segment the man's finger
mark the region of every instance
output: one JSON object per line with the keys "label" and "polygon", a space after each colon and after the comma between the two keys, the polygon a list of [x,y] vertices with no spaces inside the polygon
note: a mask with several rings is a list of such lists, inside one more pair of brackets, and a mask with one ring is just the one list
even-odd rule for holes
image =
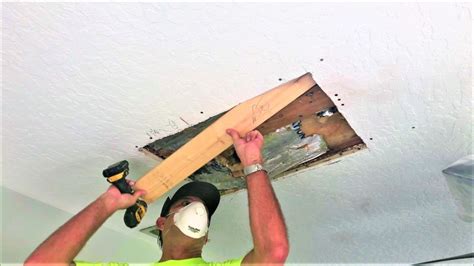
{"label": "man's finger", "polygon": [[249,139],[252,141],[256,139],[258,135],[258,131],[254,130],[255,131],[251,131],[250,134],[251,138]]}
{"label": "man's finger", "polygon": [[135,198],[136,199],[137,199],[142,196],[146,194],[147,192],[144,190],[138,190],[137,192],[136,190],[134,194],[133,194]]}
{"label": "man's finger", "polygon": [[260,135],[261,135],[259,131],[255,130],[254,133],[254,139],[258,139]]}
{"label": "man's finger", "polygon": [[253,132],[251,131],[247,133],[246,136],[246,141],[248,142],[253,140]]}

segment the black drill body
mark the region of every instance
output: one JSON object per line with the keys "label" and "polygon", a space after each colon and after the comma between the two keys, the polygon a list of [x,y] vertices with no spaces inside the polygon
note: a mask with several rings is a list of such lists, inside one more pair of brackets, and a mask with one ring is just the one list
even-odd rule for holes
{"label": "black drill body", "polygon": [[[127,182],[125,178],[129,172],[129,166],[128,161],[124,160],[110,166],[103,170],[103,176],[107,178],[107,181],[117,187],[122,194],[124,193],[133,194],[134,192],[130,185]],[[140,223],[147,210],[147,206],[146,202],[141,200],[137,200],[135,204],[127,209],[124,216],[124,221],[126,225],[130,228],[134,228]]]}

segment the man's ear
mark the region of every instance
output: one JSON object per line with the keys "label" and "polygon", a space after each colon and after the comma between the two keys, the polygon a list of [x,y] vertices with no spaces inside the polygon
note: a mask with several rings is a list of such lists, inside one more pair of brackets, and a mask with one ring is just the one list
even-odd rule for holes
{"label": "man's ear", "polygon": [[161,231],[165,230],[164,229],[166,218],[164,217],[159,217],[156,221],[156,227]]}

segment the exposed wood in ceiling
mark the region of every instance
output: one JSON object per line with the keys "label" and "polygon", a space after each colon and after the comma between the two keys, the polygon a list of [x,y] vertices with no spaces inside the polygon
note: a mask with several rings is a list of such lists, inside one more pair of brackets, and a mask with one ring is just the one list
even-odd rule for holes
{"label": "exposed wood in ceiling", "polygon": [[[265,137],[278,129],[296,123],[299,133],[303,136],[321,135],[328,149],[326,154],[291,168],[270,178],[276,179],[292,172],[324,163],[330,163],[337,160],[342,156],[356,152],[366,147],[362,140],[351,127],[342,114],[338,112],[337,107],[327,94],[316,84],[266,121],[257,128]],[[188,178],[211,182],[217,185],[223,195],[245,188],[245,182],[237,177],[243,177],[242,168],[233,148],[231,146]],[[159,158],[165,159],[178,149],[205,129],[227,112],[226,111],[173,135],[155,141],[145,146],[142,150]],[[321,115],[324,111],[327,115]]]}

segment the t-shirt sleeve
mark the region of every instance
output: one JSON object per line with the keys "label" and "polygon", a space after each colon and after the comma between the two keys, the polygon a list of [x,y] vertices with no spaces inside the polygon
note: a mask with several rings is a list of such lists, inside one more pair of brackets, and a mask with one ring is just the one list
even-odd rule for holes
{"label": "t-shirt sleeve", "polygon": [[211,262],[210,261],[209,266],[240,266],[244,258],[244,257],[237,259],[233,259],[222,262]]}
{"label": "t-shirt sleeve", "polygon": [[74,262],[76,265],[77,266],[128,266],[128,263],[112,262],[89,262],[77,260],[74,260]]}

